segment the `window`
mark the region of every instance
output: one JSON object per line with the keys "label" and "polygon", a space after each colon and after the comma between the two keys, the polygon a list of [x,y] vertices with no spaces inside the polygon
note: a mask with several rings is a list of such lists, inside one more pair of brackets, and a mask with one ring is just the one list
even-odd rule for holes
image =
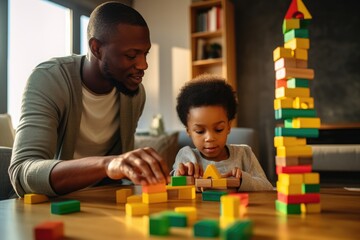
{"label": "window", "polygon": [[89,17],[84,15],[81,15],[80,20],[80,27],[81,31],[80,36],[80,54],[86,55],[88,47],[87,36],[87,26],[89,21]]}

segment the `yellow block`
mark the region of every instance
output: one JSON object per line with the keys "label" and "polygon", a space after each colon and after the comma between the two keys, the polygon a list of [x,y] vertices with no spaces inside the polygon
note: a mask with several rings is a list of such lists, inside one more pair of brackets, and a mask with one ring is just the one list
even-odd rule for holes
{"label": "yellow block", "polygon": [[293,118],[292,121],[292,127],[295,128],[320,128],[321,123],[320,118]]}
{"label": "yellow block", "polygon": [[319,173],[315,172],[310,172],[312,173],[304,173],[303,176],[305,185],[306,184],[319,184],[320,182],[320,177]]}
{"label": "yellow block", "polygon": [[132,189],[121,189],[116,191],[116,202],[119,203],[125,203],[127,202],[127,198],[131,195],[132,195]]}
{"label": "yellow block", "polygon": [[294,49],[293,52],[293,57],[295,57],[297,59],[304,60],[308,60],[308,50],[306,49],[296,48],[298,49]]}
{"label": "yellow block", "polygon": [[283,25],[285,29],[285,31],[287,31],[293,29],[299,29],[300,27],[300,19],[284,19]]}
{"label": "yellow block", "polygon": [[304,204],[306,203],[301,203],[301,212],[304,213],[320,213],[321,211],[321,204],[319,203],[312,203]]}
{"label": "yellow block", "polygon": [[298,109],[313,109],[314,107],[314,99],[311,97],[296,97],[293,102],[293,108]]}
{"label": "yellow block", "polygon": [[188,188],[183,188],[178,190],[178,199],[195,199],[196,197],[196,195],[195,186],[183,186]]}
{"label": "yellow block", "polygon": [[239,197],[228,195],[223,195],[225,196],[221,196],[220,200],[221,204],[221,215],[222,217],[237,218],[239,217],[240,210],[239,205],[240,207],[240,201]]}
{"label": "yellow block", "polygon": [[132,195],[128,197],[127,198],[127,203],[142,203],[142,195]]}
{"label": "yellow block", "polygon": [[275,147],[284,146],[291,146],[306,145],[306,138],[289,137],[279,136],[275,136],[274,139],[274,145]]}
{"label": "yellow block", "polygon": [[197,211],[195,207],[175,207],[174,211],[177,212],[186,214],[188,222],[189,225],[193,224],[196,221],[197,217]]}
{"label": "yellow block", "polygon": [[160,193],[142,193],[142,202],[145,203],[156,203],[167,202],[167,192],[162,192]]}
{"label": "yellow block", "polygon": [[310,89],[308,88],[289,88],[281,87],[276,89],[275,90],[275,94],[276,98],[285,98],[304,97],[309,97],[310,95]]}
{"label": "yellow block", "polygon": [[277,156],[284,157],[293,157],[291,156],[307,157],[312,156],[312,150],[311,146],[307,145],[303,145],[305,146],[286,146],[288,147],[283,146],[277,147]]}
{"label": "yellow block", "polygon": [[273,52],[273,58],[274,62],[279,59],[282,58],[290,58],[294,57],[292,55],[292,51],[293,50],[282,47],[277,47]]}
{"label": "yellow block", "polygon": [[149,205],[144,203],[126,203],[125,207],[126,215],[127,216],[136,216],[145,215],[149,214]]}
{"label": "yellow block", "polygon": [[34,204],[38,203],[47,202],[49,200],[47,196],[46,195],[38,194],[25,194],[24,197],[24,203],[27,204]]}
{"label": "yellow block", "polygon": [[312,17],[308,10],[304,4],[302,0],[296,0],[297,4],[296,3],[299,12],[303,13],[304,17],[304,19],[312,19]]}
{"label": "yellow block", "polygon": [[284,185],[293,185],[293,184],[302,186],[300,185],[304,182],[303,175],[304,174],[293,174],[282,173],[278,174],[278,182]]}
{"label": "yellow block", "polygon": [[209,164],[206,168],[205,173],[204,171],[203,178],[205,179],[209,178],[209,177],[213,179],[219,179],[221,178],[221,174],[220,173],[214,164]]}
{"label": "yellow block", "polygon": [[294,184],[288,185],[282,184],[282,183],[278,181],[276,184],[277,186],[277,192],[283,193],[283,194],[287,195],[298,194],[302,194],[302,185],[300,184]]}
{"label": "yellow block", "polygon": [[307,38],[294,38],[284,44],[284,45],[285,48],[289,48],[293,50],[298,49],[309,49],[310,47],[310,40]]}
{"label": "yellow block", "polygon": [[293,100],[294,102],[293,98],[282,98],[280,99],[274,99],[274,110],[276,110],[284,108],[293,108]]}
{"label": "yellow block", "polygon": [[213,188],[222,189],[226,189],[227,187],[227,180],[226,178],[222,178],[220,179],[212,179],[212,186]]}

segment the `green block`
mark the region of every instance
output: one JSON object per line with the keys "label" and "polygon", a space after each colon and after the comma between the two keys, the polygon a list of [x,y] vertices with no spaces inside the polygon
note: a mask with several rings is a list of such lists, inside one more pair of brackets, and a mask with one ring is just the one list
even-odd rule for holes
{"label": "green block", "polygon": [[276,210],[285,214],[301,214],[301,204],[287,204],[278,200],[275,200]]}
{"label": "green block", "polygon": [[154,214],[149,217],[149,233],[150,235],[161,236],[165,236],[169,235],[169,230],[170,226],[169,219],[167,216],[160,214]]}
{"label": "green block", "polygon": [[275,119],[284,119],[300,117],[316,117],[316,110],[314,109],[299,109],[287,108],[283,108],[281,109],[275,110]]}
{"label": "green block", "polygon": [[237,220],[222,231],[221,235],[221,239],[226,240],[238,240],[243,239],[247,240],[252,238],[253,232],[253,222],[250,220]]}
{"label": "green block", "polygon": [[302,184],[302,193],[319,193],[320,191],[320,184]]}
{"label": "green block", "polygon": [[193,228],[194,232],[194,237],[218,237],[220,232],[219,222],[218,220],[210,219],[203,219],[205,220],[201,220],[195,223]]}
{"label": "green block", "polygon": [[292,119],[285,119],[284,122],[284,127],[287,128],[292,128]]}
{"label": "green block", "polygon": [[316,128],[290,128],[276,127],[275,130],[275,136],[290,136],[304,138],[317,138],[319,135],[319,130]]}
{"label": "green block", "polygon": [[308,29],[292,29],[284,34],[284,41],[285,43],[293,39],[294,38],[309,38],[309,33]]}
{"label": "green block", "polygon": [[186,176],[172,176],[171,179],[171,186],[185,186],[186,184]]}
{"label": "green block", "polygon": [[290,88],[299,88],[297,87],[309,88],[309,80],[307,79],[296,78],[292,78],[288,80],[287,81],[287,87]]}
{"label": "green block", "polygon": [[66,200],[68,201],[56,202],[51,203],[51,213],[53,214],[57,214],[61,215],[62,214],[66,214],[80,211],[80,201],[76,200]]}
{"label": "green block", "polygon": [[165,211],[160,213],[165,216],[169,219],[169,226],[172,227],[186,227],[187,225],[187,215],[184,213],[180,213],[172,211]]}
{"label": "green block", "polygon": [[216,201],[220,202],[220,200],[221,196],[229,194],[227,192],[217,191],[213,191],[210,190],[202,192],[202,200],[205,201]]}
{"label": "green block", "polygon": [[311,20],[312,19],[301,19],[300,22],[300,28],[303,29],[308,28],[309,24],[310,26]]}

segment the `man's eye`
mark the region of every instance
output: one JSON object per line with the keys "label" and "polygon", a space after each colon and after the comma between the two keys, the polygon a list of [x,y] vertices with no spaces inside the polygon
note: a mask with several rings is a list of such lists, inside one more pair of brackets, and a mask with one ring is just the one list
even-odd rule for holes
{"label": "man's eye", "polygon": [[136,58],[136,55],[126,55],[126,57],[132,60]]}

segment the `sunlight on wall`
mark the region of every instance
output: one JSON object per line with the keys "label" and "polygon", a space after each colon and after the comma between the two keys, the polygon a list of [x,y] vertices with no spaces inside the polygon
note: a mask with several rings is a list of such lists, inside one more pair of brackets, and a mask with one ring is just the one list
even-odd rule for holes
{"label": "sunlight on wall", "polygon": [[17,127],[19,121],[21,104],[22,93],[26,82],[34,67],[40,63],[52,57],[68,55],[71,53],[70,46],[70,10],[51,2],[38,0],[11,0],[9,3],[9,37],[8,79],[8,111],[12,118],[14,127]]}
{"label": "sunlight on wall", "polygon": [[87,16],[82,15],[80,18],[80,26],[81,24],[80,31],[80,54],[84,55],[86,54],[88,49],[87,32],[87,28],[89,21],[89,17]]}

